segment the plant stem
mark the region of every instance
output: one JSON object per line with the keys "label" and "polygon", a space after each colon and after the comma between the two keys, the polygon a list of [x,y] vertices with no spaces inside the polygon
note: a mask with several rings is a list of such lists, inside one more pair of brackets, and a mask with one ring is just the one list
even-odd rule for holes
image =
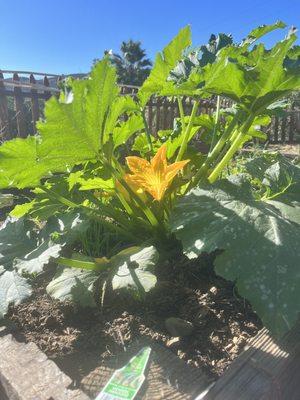
{"label": "plant stem", "polygon": [[232,120],[228,127],[212,150],[208,155],[206,161],[205,161],[188,186],[186,192],[190,190],[193,187],[197,185],[197,183],[205,178],[206,178],[207,173],[212,164],[216,159],[219,155],[235,127],[238,122],[238,113],[237,113]]}
{"label": "plant stem", "polygon": [[186,150],[191,130],[192,129],[194,120],[198,109],[199,103],[201,101],[197,100],[196,100],[193,106],[189,121],[189,122],[185,130],[182,142],[177,156],[176,161],[180,161],[182,158]]}
{"label": "plant stem", "polygon": [[181,120],[182,129],[184,132],[186,128],[185,119],[184,111],[182,102],[182,98],[178,96],[177,99],[179,111],[180,116]]}
{"label": "plant stem", "polygon": [[154,151],[152,142],[151,138],[151,134],[145,114],[145,109],[143,108],[141,108],[141,114],[143,119],[145,130],[146,135],[149,147],[149,149],[152,155],[153,155],[153,151]]}
{"label": "plant stem", "polygon": [[88,261],[84,260],[61,257],[60,257],[56,259],[52,259],[58,264],[63,265],[69,267],[95,271],[102,271],[108,269],[110,266],[110,261],[104,258],[99,260],[98,262],[94,261]]}
{"label": "plant stem", "polygon": [[[106,210],[106,216],[103,212],[100,216],[94,209],[84,206],[81,204],[77,204],[55,192],[51,190],[44,187],[41,187],[42,190],[49,194],[49,197],[58,200],[62,204],[70,208],[82,210],[82,212],[90,218],[100,221],[104,225],[110,229],[118,232],[124,236],[136,242],[135,236],[131,234],[128,230],[119,226],[112,222],[108,222],[105,218],[112,218],[107,209]],[[103,209],[99,211],[103,211]]]}
{"label": "plant stem", "polygon": [[217,96],[216,112],[215,117],[215,124],[214,126],[212,138],[210,146],[209,152],[210,154],[212,150],[215,145],[216,139],[217,129],[219,124],[220,106],[220,96]]}
{"label": "plant stem", "polygon": [[246,133],[247,133],[254,119],[254,116],[250,115],[246,121],[241,131],[236,137],[232,144],[224,156],[211,173],[208,178],[209,182],[211,183],[215,182],[218,177],[224,168],[232,158],[235,153],[240,147],[244,141],[244,137]]}

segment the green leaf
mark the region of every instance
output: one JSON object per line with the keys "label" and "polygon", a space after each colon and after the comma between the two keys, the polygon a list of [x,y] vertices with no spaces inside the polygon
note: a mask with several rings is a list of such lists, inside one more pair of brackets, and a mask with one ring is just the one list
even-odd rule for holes
{"label": "green leaf", "polygon": [[300,226],[287,220],[276,207],[264,201],[258,201],[253,197],[249,185],[241,180],[232,178],[230,181],[222,180],[212,187],[195,189],[181,199],[175,208],[171,222],[172,230],[182,242],[185,254],[190,258],[196,257],[203,252],[211,252],[217,249],[223,250],[222,254],[218,256],[215,265],[217,273],[226,279],[235,281],[240,294],[248,299],[267,327],[277,336],[281,336],[294,325],[297,320],[300,309],[299,299],[300,281],[299,263],[300,251]]}
{"label": "green leaf", "polygon": [[144,124],[142,116],[138,115],[131,115],[133,116],[129,117],[127,121],[121,123],[120,125],[115,127],[113,131],[113,138],[114,148],[116,148],[121,145],[127,142],[127,141],[132,135],[141,130],[144,128]]}
{"label": "green leaf", "polygon": [[15,268],[18,272],[35,273],[39,273],[43,271],[44,265],[48,263],[50,259],[58,257],[63,246],[76,240],[79,234],[88,228],[86,221],[82,221],[78,214],[67,214],[58,218],[56,217],[50,218],[46,225],[39,231],[34,222],[23,219],[15,220],[8,218],[0,229],[0,267],[7,269]]}
{"label": "green leaf", "polygon": [[[287,62],[292,51],[296,37],[293,33],[288,35],[285,39],[278,43],[270,50],[265,49],[264,44],[260,44],[248,51],[249,42],[245,42],[243,46],[238,47],[233,45],[222,48],[218,53],[215,62],[207,65],[203,69],[199,68],[190,74],[189,84],[194,86],[194,88],[200,87],[205,92],[225,96],[230,98],[241,105],[247,112],[256,113],[264,112],[266,107],[279,100],[285,97],[292,92],[300,89],[300,80],[299,67],[294,62],[290,63]],[[257,37],[277,27],[281,27],[281,22],[280,24],[269,27],[260,28],[250,34]]]}
{"label": "green leaf", "polygon": [[23,271],[31,273],[41,271],[44,264],[48,263],[50,256],[57,256],[61,246],[57,245],[51,246],[43,242],[39,242],[32,232],[33,224],[27,221],[22,220],[14,221],[7,219],[0,229],[0,317],[4,316],[10,304],[18,304],[31,295],[32,291],[30,286],[24,277],[18,275]]}
{"label": "green leaf", "polygon": [[47,165],[39,159],[37,152],[37,145],[39,138],[30,136],[25,139],[21,139],[19,138],[4,142],[0,147],[0,188],[16,187],[21,189],[27,187],[35,186],[39,184],[39,181],[42,176],[50,175],[51,163]]}
{"label": "green leaf", "polygon": [[[70,170],[74,165],[101,158],[101,151],[113,132],[115,127],[119,125],[119,119],[126,111],[130,114],[139,110],[135,101],[128,96],[120,96],[116,80],[116,74],[107,57],[95,65],[88,80],[70,80],[69,85],[72,92],[67,96],[61,94],[60,98],[53,97],[45,104],[45,120],[37,122],[37,126],[40,136],[17,139],[4,143],[0,148],[0,188],[11,187],[25,188],[38,185],[42,177],[46,177],[55,172],[65,172]],[[126,132],[124,136],[130,136],[131,132],[128,127],[124,126]]]}
{"label": "green leaf", "polygon": [[91,190],[97,189],[110,190],[114,189],[114,184],[113,179],[105,179],[101,177],[98,176],[87,178],[83,176],[83,171],[77,171],[79,172],[71,173],[68,178],[68,182],[71,190],[77,183],[79,185],[79,189],[80,191]]}
{"label": "green leaf", "polygon": [[249,46],[248,45],[252,44],[266,34],[271,32],[274,30],[281,28],[281,29],[286,27],[286,24],[281,21],[277,21],[275,24],[267,25],[262,25],[254,29],[248,34],[247,38],[243,40],[241,46],[245,45]]}
{"label": "green leaf", "polygon": [[16,218],[20,218],[24,216],[30,212],[33,208],[35,204],[35,200],[31,200],[33,201],[21,204],[17,204],[14,208],[10,213],[9,215],[12,217]]}
{"label": "green leaf", "polygon": [[96,306],[93,294],[93,290],[94,284],[99,277],[97,273],[93,271],[83,270],[75,268],[61,267],[60,265],[53,280],[48,284],[46,289],[48,294],[53,297],[62,301],[69,300],[84,307],[92,307]]}
{"label": "green leaf", "polygon": [[[116,82],[116,73],[114,68],[110,64],[109,60],[105,58],[94,67],[88,80],[79,81],[75,80],[71,82],[73,100],[66,103],[53,97],[46,103],[45,112],[45,122],[38,123],[38,128],[42,140],[39,146],[39,151],[40,157],[44,160],[55,160],[57,166],[66,165],[72,165],[89,160],[97,159],[102,139],[105,133],[105,125],[108,119],[111,125],[108,115],[112,115],[111,108],[116,100],[118,93],[118,88]],[[121,113],[119,106],[117,101],[117,108]],[[114,114],[113,119],[117,118]]]}
{"label": "green leaf", "polygon": [[141,247],[131,247],[120,252],[115,256],[111,258],[111,263],[114,273],[112,280],[112,285],[114,290],[123,288],[142,293],[150,291],[155,285],[157,280],[153,272],[153,270],[158,260],[158,251],[152,246],[143,248]]}
{"label": "green leaf", "polygon": [[2,273],[0,270],[0,320],[4,317],[7,312],[9,304],[13,304],[18,305],[32,294],[32,290],[26,279],[17,274],[15,271],[6,271],[2,268]]}
{"label": "green leaf", "polygon": [[290,198],[292,196],[296,199],[300,201],[300,167],[293,164],[283,157],[278,155],[278,161],[271,165],[265,170],[264,175],[263,184],[267,185],[271,189],[272,193],[284,193],[285,195],[289,194]]}
{"label": "green leaf", "polygon": [[[114,132],[114,130],[117,125],[120,116],[127,112],[140,112],[138,105],[131,96],[121,96],[116,98],[114,103],[110,110],[105,126],[104,139],[104,143],[108,141],[110,134]],[[136,115],[132,115],[133,121],[135,121],[135,116],[140,122],[141,116],[140,119]],[[114,142],[116,148],[119,145]],[[121,127],[122,125],[125,123],[121,123]],[[136,130],[141,129],[140,127]],[[125,128],[126,130],[126,125]]]}
{"label": "green leaf", "polygon": [[185,28],[181,29],[176,37],[166,46],[162,52],[157,54],[154,65],[149,76],[144,83],[139,91],[138,95],[141,105],[144,107],[152,94],[159,94],[163,89],[167,90],[166,87],[171,88],[171,92],[174,91],[172,82],[167,82],[167,79],[172,69],[174,69],[177,64],[183,56],[184,51],[191,43],[191,34],[190,27],[186,26]]}
{"label": "green leaf", "polygon": [[29,296],[30,296],[32,291],[30,285],[22,274],[38,274],[42,272],[44,265],[49,263],[52,258],[57,258],[65,245],[74,241],[82,230],[86,228],[86,224],[80,219],[79,215],[72,215],[68,214],[58,218],[51,218],[43,228],[38,231],[38,227],[33,222],[24,219],[14,220],[8,218],[0,228],[0,319],[6,312],[9,304],[18,304]]}

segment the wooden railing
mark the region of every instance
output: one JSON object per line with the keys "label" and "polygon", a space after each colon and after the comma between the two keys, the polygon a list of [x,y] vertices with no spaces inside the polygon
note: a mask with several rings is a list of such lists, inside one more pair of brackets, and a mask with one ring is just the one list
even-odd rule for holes
{"label": "wooden railing", "polygon": [[[0,73],[0,141],[6,140],[16,137],[24,137],[36,133],[35,125],[39,118],[43,116],[44,105],[46,100],[59,93],[58,84],[64,77],[59,75],[25,71],[14,71],[2,70]],[[300,101],[293,103],[285,117],[273,117],[272,122],[266,131],[271,143],[295,143],[300,135]],[[160,130],[173,128],[174,117],[179,116],[179,112],[177,102],[171,98],[152,97],[148,103],[146,110],[146,117],[151,131],[154,135]],[[200,104],[198,113],[213,113],[215,107],[215,103],[214,99],[204,99]],[[135,86],[121,85],[120,88],[121,94],[126,94],[135,95],[139,88]],[[189,98],[183,98],[183,107],[186,115],[190,114],[192,106],[192,100]],[[222,106],[227,107],[231,105],[230,100],[222,99]]]}

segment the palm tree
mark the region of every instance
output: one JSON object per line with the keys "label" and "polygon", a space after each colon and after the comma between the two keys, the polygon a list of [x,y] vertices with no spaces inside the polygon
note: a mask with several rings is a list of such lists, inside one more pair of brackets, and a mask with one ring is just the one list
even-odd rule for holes
{"label": "palm tree", "polygon": [[130,40],[126,42],[124,40],[121,45],[121,55],[113,53],[110,51],[105,51],[105,54],[109,55],[113,64],[116,66],[118,77],[118,83],[128,85],[133,85],[140,86],[145,80],[148,76],[151,69],[152,63],[146,56],[145,50],[141,48],[141,42],[137,41]]}

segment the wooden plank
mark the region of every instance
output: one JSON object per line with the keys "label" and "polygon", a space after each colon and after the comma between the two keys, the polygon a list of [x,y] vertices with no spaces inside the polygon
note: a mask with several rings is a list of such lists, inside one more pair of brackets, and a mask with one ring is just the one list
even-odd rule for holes
{"label": "wooden plank", "polygon": [[168,97],[167,99],[166,97],[162,99],[162,107],[161,120],[160,129],[165,130],[170,128],[169,123],[168,117],[169,117],[169,105]]}
{"label": "wooden plank", "polygon": [[287,121],[288,117],[287,116],[283,116],[285,117],[282,117],[281,122],[281,142],[284,143],[285,143],[286,137]]}
{"label": "wooden plank", "polygon": [[[16,86],[15,88],[14,86],[14,95],[15,115],[17,123],[17,126],[18,136],[24,138],[27,136],[26,127],[26,122],[25,115],[23,98],[21,88]],[[13,81],[18,82],[19,82],[20,78],[16,72],[13,76]]]}
{"label": "wooden plank", "polygon": [[0,80],[4,85],[4,87],[9,88],[12,90],[16,87],[20,88],[21,89],[25,89],[25,91],[21,93],[26,93],[26,89],[27,90],[29,91],[32,87],[33,88],[40,91],[44,91],[45,89],[48,91],[56,93],[59,93],[59,89],[50,87],[49,88],[45,88],[45,86],[41,84],[36,83],[34,84],[24,82],[16,81],[8,81],[3,79],[1,80]]}
{"label": "wooden plank", "polygon": [[47,76],[45,76],[43,80],[43,83],[46,88],[45,88],[44,93],[46,97],[47,101],[51,96],[52,95],[50,90],[48,89],[46,89],[50,86],[49,81]]}
{"label": "wooden plank", "polygon": [[[273,399],[290,400],[290,397],[283,397],[285,387],[291,386],[288,370],[293,370],[292,363],[300,362],[300,331],[299,325],[290,332],[278,343],[273,339],[267,329],[261,330],[258,334],[249,344],[241,355],[233,362],[229,368],[206,395],[203,400],[262,400]],[[300,370],[298,370],[298,380],[294,379],[293,386],[293,391],[300,394]],[[283,380],[283,372],[285,372],[285,379]]]}
{"label": "wooden plank", "polygon": [[148,365],[145,374],[146,378],[145,383],[137,396],[136,400],[194,400],[196,396],[207,388],[209,380],[203,371],[188,365],[176,356],[169,350],[160,345],[147,340],[141,339],[128,348],[122,353],[117,356],[107,360],[98,367],[82,380],[81,385],[81,389],[93,398],[100,392],[111,376],[115,369],[122,367],[143,347],[149,345],[152,349]]}
{"label": "wooden plank", "polygon": [[160,110],[161,106],[161,102],[160,98],[156,98],[155,116],[155,135],[157,135],[157,133],[160,129],[161,124],[160,117],[161,113]]}
{"label": "wooden plank", "polygon": [[[11,90],[5,88],[1,88],[0,86],[0,95],[4,95],[7,97],[14,97],[14,92]],[[44,100],[49,98],[49,93],[47,87],[47,91],[46,95],[43,91],[43,93],[38,92],[38,95],[39,99],[43,99]],[[23,99],[31,99],[32,97],[32,93],[29,91],[25,91],[27,92],[21,92]],[[45,89],[43,85],[43,90]]]}
{"label": "wooden plank", "polygon": [[[31,110],[32,116],[33,132],[36,133],[36,122],[38,121],[39,117],[39,109],[38,94],[36,89],[31,89],[32,98],[31,99]],[[31,73],[30,78],[30,83],[36,83],[36,81],[33,75]]]}
{"label": "wooden plank", "polygon": [[[69,389],[72,384],[72,380],[64,373],[60,370],[56,364],[52,361],[33,343],[24,343],[18,342],[13,338],[11,334],[6,334],[5,329],[1,328],[0,333],[0,351],[1,355],[0,360],[0,393],[4,392],[6,397],[12,400],[82,400],[90,400],[82,391]],[[5,400],[5,397],[0,397],[1,400]]]}
{"label": "wooden plank", "polygon": [[290,143],[294,142],[295,128],[295,112],[294,114],[295,108],[295,104],[293,103],[291,104],[289,120],[288,131],[288,140]]}
{"label": "wooden plank", "polygon": [[[7,98],[5,94],[0,91],[0,139],[5,139],[3,140],[9,139],[11,138],[10,129],[10,124],[8,111],[8,107]],[[3,79],[3,75],[0,71],[0,89],[4,89],[4,85],[1,79]]]}

